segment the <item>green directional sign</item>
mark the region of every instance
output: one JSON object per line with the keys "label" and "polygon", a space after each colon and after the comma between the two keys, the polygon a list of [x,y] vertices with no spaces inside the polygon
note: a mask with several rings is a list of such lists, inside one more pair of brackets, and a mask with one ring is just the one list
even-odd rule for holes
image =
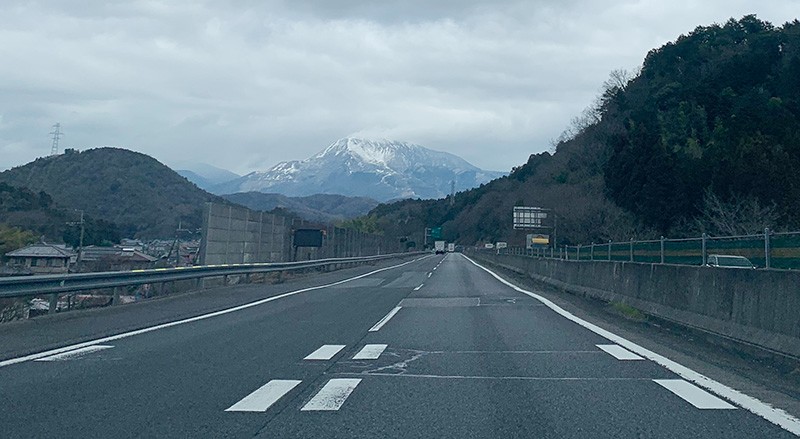
{"label": "green directional sign", "polygon": [[435,240],[437,239],[441,239],[442,237],[442,227],[435,227],[431,229],[431,238]]}

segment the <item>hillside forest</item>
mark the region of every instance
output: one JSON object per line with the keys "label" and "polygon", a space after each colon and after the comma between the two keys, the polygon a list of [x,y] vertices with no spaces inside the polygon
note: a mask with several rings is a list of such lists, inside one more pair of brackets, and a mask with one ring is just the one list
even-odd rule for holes
{"label": "hillside forest", "polygon": [[524,165],[514,168],[508,176],[456,195],[451,206],[450,200],[408,200],[376,207],[366,223],[376,223],[384,232],[420,240],[424,227],[443,226],[446,239],[464,244],[522,239],[511,231],[511,212],[515,205],[537,206],[554,209],[559,221],[558,244],[571,244],[642,238],[695,236],[704,232],[716,236],[760,232],[764,227],[800,229],[800,97],[800,23],[796,20],[778,27],[752,16],[699,28],[649,52],[637,72],[613,71],[595,102],[576,118],[546,153],[533,154]]}

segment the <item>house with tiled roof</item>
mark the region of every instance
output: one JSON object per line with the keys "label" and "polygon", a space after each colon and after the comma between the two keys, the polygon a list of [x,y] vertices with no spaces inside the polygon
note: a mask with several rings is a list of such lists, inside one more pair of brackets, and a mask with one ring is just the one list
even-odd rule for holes
{"label": "house with tiled roof", "polygon": [[81,271],[91,271],[95,272],[104,271],[126,271],[153,268],[155,263],[159,259],[132,248],[119,246],[111,247],[88,246],[83,248],[81,259]]}
{"label": "house with tiled roof", "polygon": [[33,274],[49,274],[68,273],[70,266],[77,260],[77,254],[71,249],[64,245],[41,243],[32,244],[4,254],[9,260],[8,265],[19,272],[25,272]]}

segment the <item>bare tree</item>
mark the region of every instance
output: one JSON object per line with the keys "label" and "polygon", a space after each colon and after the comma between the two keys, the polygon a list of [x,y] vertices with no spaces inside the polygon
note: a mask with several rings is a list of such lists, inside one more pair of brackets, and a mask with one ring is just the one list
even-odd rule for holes
{"label": "bare tree", "polygon": [[699,230],[713,236],[726,236],[756,234],[762,232],[765,227],[775,228],[779,227],[781,216],[778,207],[775,203],[764,205],[755,196],[746,196],[734,195],[727,201],[723,200],[709,189],[707,189],[704,196],[702,213],[695,219],[696,226]]}

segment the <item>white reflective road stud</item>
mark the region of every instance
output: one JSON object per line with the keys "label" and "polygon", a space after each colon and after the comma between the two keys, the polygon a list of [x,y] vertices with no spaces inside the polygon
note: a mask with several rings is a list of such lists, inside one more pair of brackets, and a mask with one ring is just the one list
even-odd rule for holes
{"label": "white reflective road stud", "polygon": [[644,360],[644,358],[625,349],[620,346],[615,344],[603,345],[595,345],[600,349],[613,356],[618,360],[628,361],[631,360]]}
{"label": "white reflective road stud", "polygon": [[302,382],[299,380],[271,380],[266,384],[250,394],[232,406],[225,410],[229,412],[264,412],[277,401]]}
{"label": "white reflective road stud", "polygon": [[366,344],[353,358],[353,360],[374,360],[379,358],[379,357],[387,347],[389,345],[383,344]]}
{"label": "white reflective road stud", "polygon": [[110,345],[94,345],[85,347],[37,359],[33,361],[45,362],[58,361],[74,360],[94,352],[112,348],[115,347]]}
{"label": "white reflective road stud", "polygon": [[361,379],[331,379],[325,385],[306,405],[301,408],[301,411],[336,411],[340,409],[346,400],[355,389],[361,381]]}
{"label": "white reflective road stud", "polygon": [[329,360],[334,357],[337,353],[343,349],[347,345],[323,345],[315,351],[310,354],[303,359],[306,360]]}
{"label": "white reflective road stud", "polygon": [[657,379],[652,380],[699,409],[736,409],[736,407],[696,386],[682,379],[668,379],[664,380]]}

